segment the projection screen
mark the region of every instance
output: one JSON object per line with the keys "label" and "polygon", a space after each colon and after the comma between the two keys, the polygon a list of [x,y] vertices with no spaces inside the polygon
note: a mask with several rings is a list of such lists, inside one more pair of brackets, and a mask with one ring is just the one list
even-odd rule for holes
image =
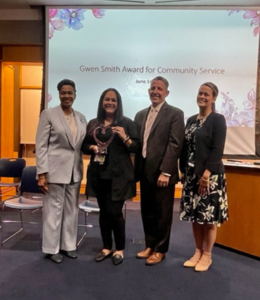
{"label": "projection screen", "polygon": [[206,81],[213,81],[219,88],[219,95],[216,102],[216,110],[225,116],[228,128],[225,154],[238,155],[255,155],[255,130],[259,37],[259,16],[256,11],[236,10],[207,10],[136,9],[91,9],[87,7],[46,7],[46,37],[46,59],[47,65],[46,95],[48,95],[48,108],[59,105],[57,83],[66,77],[76,82],[77,96],[73,108],[85,114],[88,121],[96,117],[98,101],[102,91],[110,87],[116,88],[122,94],[124,114],[133,119],[136,112],[150,105],[148,90],[151,79],[157,76],[163,76],[168,80],[170,93],[166,100],[169,104],[181,108],[185,114],[185,119],[198,112],[196,97],[199,86]]}

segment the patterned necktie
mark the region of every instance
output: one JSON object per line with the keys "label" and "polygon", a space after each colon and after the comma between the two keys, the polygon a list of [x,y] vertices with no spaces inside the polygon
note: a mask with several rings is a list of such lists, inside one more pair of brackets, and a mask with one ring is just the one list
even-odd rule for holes
{"label": "patterned necktie", "polygon": [[153,124],[157,115],[157,111],[154,109],[152,107],[149,113],[146,121],[144,133],[143,140],[142,156],[145,158],[146,157],[147,143],[148,138]]}

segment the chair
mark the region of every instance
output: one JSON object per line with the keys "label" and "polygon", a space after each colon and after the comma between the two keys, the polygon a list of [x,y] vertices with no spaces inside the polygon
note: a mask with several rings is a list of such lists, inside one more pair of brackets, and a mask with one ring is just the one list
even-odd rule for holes
{"label": "chair", "polygon": [[[23,169],[21,178],[20,195],[19,197],[12,198],[5,201],[3,205],[3,209],[6,207],[13,209],[18,209],[20,213],[20,222],[21,226],[19,230],[4,240],[1,244],[3,244],[15,236],[23,230],[23,213],[22,215],[23,210],[32,210],[34,211],[38,209],[42,208],[43,204],[42,199],[42,195],[40,194],[36,178],[36,166],[28,166]],[[3,223],[14,222],[16,221],[4,221],[3,219]],[[28,222],[31,224],[36,224],[38,223],[32,222]]]}
{"label": "chair", "polygon": [[[20,180],[17,182],[8,183],[0,181],[0,202],[2,199],[3,195],[9,197],[7,196],[13,197],[17,195],[21,177],[23,169],[24,168],[26,163],[24,159],[20,158],[1,158],[0,161],[0,177],[18,179]],[[15,189],[15,195],[8,195],[8,194],[14,187]],[[1,216],[0,217],[0,228],[2,227],[2,223]]]}
{"label": "chair", "polygon": [[[25,160],[21,158],[1,158],[0,161],[0,177],[11,178],[15,179],[18,178],[20,180],[22,173],[23,170],[26,164]],[[14,188],[16,189],[16,195],[17,193],[20,182],[16,182],[8,183],[7,183],[0,181],[0,196],[1,196],[9,192]]]}
{"label": "chair", "polygon": [[[87,233],[87,227],[93,227],[93,225],[87,223],[87,218],[89,214],[90,213],[92,212],[99,213],[100,209],[97,202],[94,200],[89,200],[88,197],[85,201],[79,204],[79,210],[83,211],[85,214],[85,221],[84,225],[79,224],[78,226],[80,227],[84,227],[85,229],[85,230],[82,236],[78,242],[77,241],[77,246],[79,246],[85,237]],[[124,216],[126,220],[126,200],[124,203]]]}
{"label": "chair", "polygon": [[100,210],[97,202],[93,200],[89,200],[88,197],[85,201],[79,204],[79,210],[83,211],[85,215],[85,221],[84,225],[79,224],[78,226],[80,227],[84,227],[85,229],[85,230],[82,236],[78,242],[77,243],[77,247],[79,246],[85,237],[87,233],[87,227],[93,227],[93,225],[87,223],[88,214],[92,212],[99,213]]}

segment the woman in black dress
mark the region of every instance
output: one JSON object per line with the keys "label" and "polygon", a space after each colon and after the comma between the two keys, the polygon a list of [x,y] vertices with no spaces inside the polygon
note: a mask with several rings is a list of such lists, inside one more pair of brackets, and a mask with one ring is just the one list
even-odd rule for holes
{"label": "woman in black dress", "polygon": [[228,219],[228,207],[226,191],[226,181],[222,159],[226,136],[226,124],[225,119],[222,115],[215,112],[215,103],[218,93],[218,89],[216,85],[210,82],[201,85],[197,97],[197,102],[200,113],[188,118],[185,131],[185,140],[180,162],[180,167],[182,175],[183,188],[181,201],[180,216],[180,220],[192,221],[193,232],[195,243],[195,253],[190,259],[184,262],[184,267],[195,267],[195,271],[206,271],[212,263],[211,252],[216,239],[217,228],[223,221]]}
{"label": "woman in black dress", "polygon": [[[87,186],[86,191],[87,195],[96,197],[100,208],[100,214],[99,221],[103,245],[103,249],[96,257],[97,262],[102,261],[113,254],[112,259],[114,264],[117,265],[123,261],[123,251],[125,247],[125,222],[122,211],[125,200],[132,198],[136,195],[136,184],[134,174],[134,170],[130,155],[139,151],[139,141],[134,122],[128,118],[123,116],[123,110],[121,97],[117,89],[109,88],[102,93],[99,101],[97,117],[89,122],[87,128],[87,134],[83,144],[82,149],[85,154],[91,154],[91,159],[88,167],[87,176]],[[112,233],[114,236],[116,251],[112,251],[113,244]]]}

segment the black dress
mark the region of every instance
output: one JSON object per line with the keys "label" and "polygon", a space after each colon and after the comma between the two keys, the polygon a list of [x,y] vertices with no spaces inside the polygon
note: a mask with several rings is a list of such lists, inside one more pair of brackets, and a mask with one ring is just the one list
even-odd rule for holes
{"label": "black dress", "polygon": [[180,208],[180,219],[183,220],[194,222],[201,224],[215,224],[219,226],[223,221],[228,219],[228,206],[226,190],[226,181],[225,174],[223,173],[216,174],[212,173],[209,178],[209,185],[210,193],[202,196],[198,193],[199,186],[198,182],[200,177],[194,174],[194,158],[196,154],[195,142],[196,138],[196,131],[200,129],[203,126],[205,119],[194,119],[185,130],[185,136],[188,154],[188,158],[184,176],[185,180],[183,187]]}

